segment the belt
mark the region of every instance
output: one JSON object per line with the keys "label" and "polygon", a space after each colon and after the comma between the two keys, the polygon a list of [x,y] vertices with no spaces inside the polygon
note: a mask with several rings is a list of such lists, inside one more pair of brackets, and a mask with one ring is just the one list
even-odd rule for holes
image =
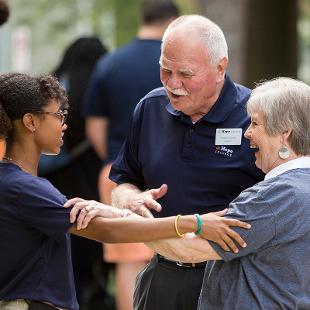
{"label": "belt", "polygon": [[58,308],[50,304],[43,302],[38,301],[26,300],[29,306],[29,309],[27,310],[57,310]]}
{"label": "belt", "polygon": [[205,268],[207,261],[196,263],[185,263],[171,260],[166,258],[159,254],[156,254],[156,256],[158,260],[158,262],[163,262],[172,265],[177,266],[183,268]]}

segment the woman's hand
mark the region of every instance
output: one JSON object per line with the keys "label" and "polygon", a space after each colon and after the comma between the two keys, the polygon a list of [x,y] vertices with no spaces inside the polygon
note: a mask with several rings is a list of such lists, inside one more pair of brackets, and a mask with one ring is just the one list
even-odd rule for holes
{"label": "woman's hand", "polygon": [[131,211],[127,209],[120,209],[107,205],[98,202],[93,200],[86,200],[79,198],[74,198],[69,200],[65,203],[64,207],[72,207],[72,210],[70,212],[70,223],[74,223],[76,220],[77,230],[84,229],[88,226],[89,222],[95,217],[99,216],[107,218],[113,218],[126,217],[130,215]]}
{"label": "woman's hand", "polygon": [[231,229],[230,226],[239,227],[247,229],[250,229],[251,225],[247,223],[234,219],[223,218],[227,211],[227,209],[217,212],[205,214],[201,216],[203,222],[202,227],[202,232],[201,236],[218,244],[226,251],[230,251],[231,250],[236,253],[239,251],[237,246],[235,242],[242,247],[246,247],[246,243],[241,237],[238,233]]}

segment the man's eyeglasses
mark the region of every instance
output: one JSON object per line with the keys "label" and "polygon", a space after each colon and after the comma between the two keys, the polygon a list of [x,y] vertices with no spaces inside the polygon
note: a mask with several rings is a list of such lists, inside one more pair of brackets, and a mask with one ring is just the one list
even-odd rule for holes
{"label": "man's eyeglasses", "polygon": [[66,110],[60,110],[56,112],[40,111],[38,111],[34,113],[43,114],[53,115],[57,117],[58,117],[61,122],[62,127],[65,123],[68,115],[68,111]]}

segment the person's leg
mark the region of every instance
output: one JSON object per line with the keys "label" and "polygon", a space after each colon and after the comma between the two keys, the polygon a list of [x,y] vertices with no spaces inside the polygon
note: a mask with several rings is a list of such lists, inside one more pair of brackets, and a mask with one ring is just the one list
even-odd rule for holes
{"label": "person's leg", "polygon": [[1,139],[0,140],[0,160],[2,160],[5,153],[5,140]]}
{"label": "person's leg", "polygon": [[169,262],[159,261],[156,255],[143,271],[138,275],[134,295],[134,310],[197,310],[198,301],[203,280],[204,271],[204,267],[200,268],[182,267],[178,266],[175,262]]}
{"label": "person's leg", "polygon": [[133,310],[133,299],[134,287],[137,275],[142,270],[145,265],[145,262],[126,262],[124,263],[118,263],[116,267],[116,281],[117,285],[116,304],[118,310]]}
{"label": "person's leg", "polygon": [[99,175],[98,185],[98,189],[100,197],[101,202],[106,204],[111,205],[111,194],[112,190],[116,187],[116,183],[115,183],[108,178],[111,168],[112,164],[108,162],[102,169]]}
{"label": "person's leg", "polygon": [[[153,255],[153,252],[143,244],[135,244],[106,244],[104,247],[104,253],[105,261],[113,263],[116,263],[116,302],[118,310],[133,310],[133,294],[136,278],[137,275]],[[115,188],[116,184],[108,179],[108,176],[111,168],[111,164],[107,164],[103,168],[100,174],[98,183],[101,203],[102,202],[106,204],[111,204],[111,191]]]}

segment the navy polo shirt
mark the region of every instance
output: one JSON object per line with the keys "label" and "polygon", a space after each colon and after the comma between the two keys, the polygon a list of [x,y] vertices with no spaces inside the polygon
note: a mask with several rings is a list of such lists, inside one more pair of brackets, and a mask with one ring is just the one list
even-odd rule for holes
{"label": "navy polo shirt", "polygon": [[47,301],[60,308],[75,310],[79,308],[77,303],[71,257],[70,237],[67,232],[72,225],[69,220],[70,209],[62,207],[67,199],[45,179],[33,176],[24,172],[17,166],[13,164],[0,162],[0,274],[0,300],[11,300],[20,298],[38,301]]}
{"label": "navy polo shirt", "polygon": [[[246,188],[262,180],[263,175],[254,165],[254,152],[249,147],[249,142],[242,136],[249,124],[249,118],[246,112],[246,103],[250,95],[250,90],[240,85],[236,84],[227,76],[220,96],[208,114],[194,124],[188,116],[173,109],[163,88],[156,89],[144,97],[137,106],[134,112],[131,129],[120,153],[114,163],[109,177],[117,183],[131,183],[143,190],[158,187],[165,182],[168,186],[168,193],[159,201],[164,209],[157,216],[168,216],[178,214],[204,213],[223,209]],[[215,137],[217,128],[242,128],[242,134],[241,145],[215,145]]]}
{"label": "navy polo shirt", "polygon": [[125,139],[130,127],[130,119],[135,107],[141,98],[153,89],[161,86],[159,64],[161,40],[149,40],[136,38],[128,44],[112,53],[103,56],[99,61],[95,68],[90,81],[85,99],[84,116],[94,116],[105,117],[109,119],[108,142],[108,160],[113,161],[116,157]]}

